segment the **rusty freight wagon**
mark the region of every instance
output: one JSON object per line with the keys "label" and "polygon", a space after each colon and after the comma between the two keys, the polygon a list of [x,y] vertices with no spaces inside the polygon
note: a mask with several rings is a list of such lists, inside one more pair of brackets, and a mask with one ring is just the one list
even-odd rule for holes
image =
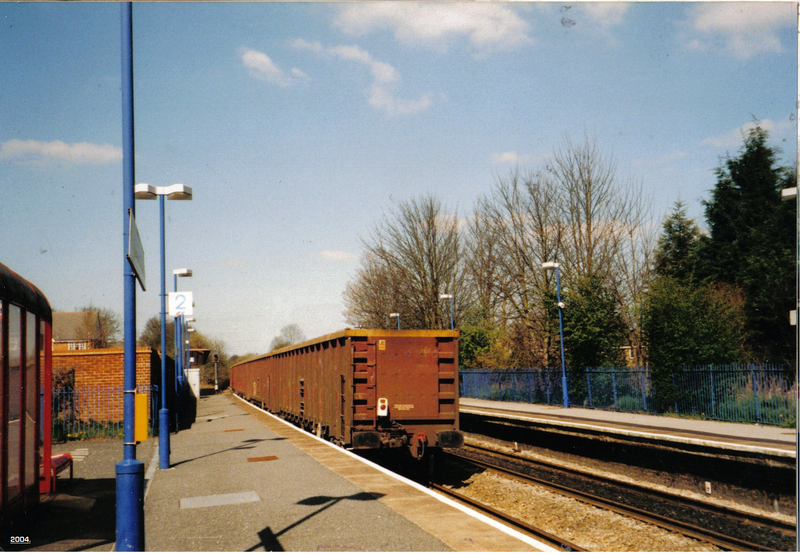
{"label": "rusty freight wagon", "polygon": [[355,449],[378,449],[407,447],[418,460],[440,447],[460,447],[464,437],[458,429],[458,332],[446,330],[345,330],[278,350],[231,367],[231,387],[236,394],[271,412],[343,447]]}

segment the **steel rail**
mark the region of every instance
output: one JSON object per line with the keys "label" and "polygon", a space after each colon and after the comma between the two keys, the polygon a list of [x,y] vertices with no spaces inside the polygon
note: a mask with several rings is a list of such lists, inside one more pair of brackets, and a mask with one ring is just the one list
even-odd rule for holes
{"label": "steel rail", "polygon": [[428,487],[439,493],[451,497],[480,511],[517,529],[562,551],[575,551],[584,552],[588,550],[574,544],[546,531],[482,503],[476,500],[463,495],[441,485],[430,483]]}
{"label": "steel rail", "polygon": [[446,453],[451,457],[462,460],[483,468],[488,469],[524,482],[544,487],[552,491],[597,507],[604,509],[673,531],[698,540],[710,543],[722,549],[730,551],[778,551],[771,548],[736,538],[731,537],[687,523],[682,522],[614,501],[603,498],[517,472],[463,455],[452,453]]}
{"label": "steel rail", "polygon": [[501,457],[517,463],[542,467],[583,479],[589,479],[603,485],[620,488],[624,488],[637,493],[693,507],[726,518],[732,517],[742,522],[754,523],[779,532],[797,533],[794,524],[789,523],[762,515],[740,511],[736,509],[720,506],[698,499],[683,496],[620,480],[562,466],[550,462],[535,460],[512,454],[495,451],[490,448],[469,443],[464,446],[464,450],[473,450],[485,453],[495,457]]}

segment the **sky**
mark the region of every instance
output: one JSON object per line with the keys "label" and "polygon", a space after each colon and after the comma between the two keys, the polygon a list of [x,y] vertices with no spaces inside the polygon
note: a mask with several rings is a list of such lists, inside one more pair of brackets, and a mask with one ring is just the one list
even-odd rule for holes
{"label": "sky", "polygon": [[[680,200],[699,224],[720,163],[741,151],[743,134],[758,121],[781,152],[780,164],[797,165],[797,7],[795,3],[459,3],[180,3],[133,4],[135,182],[161,186],[182,183],[193,188],[192,201],[166,201],[166,290],[173,291],[173,269],[192,268],[194,277],[180,279],[178,289],[194,293],[196,329],[225,343],[229,354],[263,353],[283,326],[297,323],[309,338],[346,328],[342,293],[359,266],[363,240],[397,202],[432,193],[462,218],[512,169],[540,169],[558,146],[590,136],[615,161],[618,180],[636,182],[652,205],[654,226]],[[123,313],[123,249],[120,6],[115,3],[1,3],[0,17],[0,261],[39,287],[57,311],[72,311],[90,304]],[[137,328],[159,313],[159,202],[138,200],[135,213],[146,256],[146,290],[137,292]]]}

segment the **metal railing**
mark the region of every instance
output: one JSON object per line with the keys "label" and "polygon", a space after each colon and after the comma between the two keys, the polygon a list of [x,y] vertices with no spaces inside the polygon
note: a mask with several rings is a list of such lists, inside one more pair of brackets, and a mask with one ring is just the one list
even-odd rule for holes
{"label": "metal railing", "polygon": [[587,386],[586,400],[589,407],[626,412],[648,412],[656,407],[649,400],[652,388],[649,370],[645,368],[631,368],[609,367],[607,368],[587,368],[585,373]]}
{"label": "metal railing", "polygon": [[[671,411],[678,415],[725,421],[794,426],[797,400],[793,373],[778,365],[742,364],[738,365],[713,365],[687,368],[672,373]],[[584,373],[584,383],[568,383],[570,405],[626,412],[657,413],[655,398],[656,392],[649,368],[587,368]],[[465,369],[460,371],[460,393],[463,397],[554,405],[562,404],[560,372],[555,370],[481,370]]]}
{"label": "metal railing", "polygon": [[690,368],[673,373],[673,383],[676,413],[689,415],[716,420],[784,425],[794,418],[796,409],[796,398],[794,390],[794,376],[784,370],[780,365],[714,365]]}
{"label": "metal railing", "polygon": [[[58,440],[85,439],[95,437],[122,437],[124,432],[124,414],[123,387],[94,386],[72,387],[53,389],[52,396],[52,438]],[[152,426],[157,418],[159,406],[158,385],[138,385],[137,393],[149,394],[149,407],[148,424],[151,431],[156,434],[158,426]]]}
{"label": "metal railing", "polygon": [[460,396],[496,400],[559,405],[563,404],[561,370],[550,369],[496,370],[460,370]]}

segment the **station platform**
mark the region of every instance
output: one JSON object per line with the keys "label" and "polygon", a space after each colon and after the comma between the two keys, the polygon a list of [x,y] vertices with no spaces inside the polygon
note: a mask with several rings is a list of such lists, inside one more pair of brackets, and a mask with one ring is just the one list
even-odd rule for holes
{"label": "station platform", "polygon": [[171,436],[171,469],[155,470],[157,452],[149,465],[145,498],[146,550],[171,552],[212,551],[520,551],[549,550],[546,546],[459,506],[411,482],[391,474],[350,453],[302,431],[228,394],[200,398],[195,422],[190,429]]}
{"label": "station platform", "polygon": [[484,400],[462,397],[459,401],[461,414],[495,416],[504,413],[518,420],[579,431],[586,430],[611,433],[632,439],[668,441],[701,447],[776,457],[796,459],[797,429],[763,425],[735,423],[579,408]]}

